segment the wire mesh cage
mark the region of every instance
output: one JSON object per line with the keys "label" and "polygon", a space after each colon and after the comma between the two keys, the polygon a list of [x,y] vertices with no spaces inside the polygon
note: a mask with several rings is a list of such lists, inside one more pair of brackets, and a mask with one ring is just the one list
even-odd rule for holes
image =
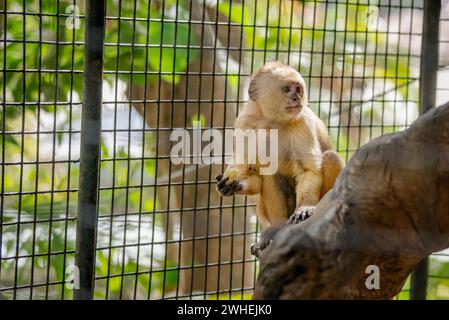
{"label": "wire mesh cage", "polygon": [[[425,4],[423,0],[337,0],[333,1],[245,0],[115,0],[99,1],[77,0],[0,0],[1,167],[0,222],[0,299],[72,299],[80,266],[75,263],[75,253],[81,253],[82,261],[93,266],[91,295],[97,299],[245,299],[251,298],[258,271],[257,261],[250,253],[250,245],[257,241],[260,230],[254,212],[255,200],[251,197],[222,198],[215,192],[215,176],[223,172],[224,165],[196,162],[193,155],[185,165],[173,163],[170,156],[174,141],[170,137],[175,129],[217,129],[224,135],[248,100],[247,90],[251,74],[268,61],[279,60],[299,70],[307,84],[310,108],[327,124],[335,149],[346,162],[359,147],[377,136],[406,129],[420,114],[420,85]],[[449,265],[446,252],[430,256],[427,290],[427,298],[449,298]],[[439,42],[440,54],[436,98],[438,104],[449,100],[448,76],[449,39],[443,31]],[[99,168],[88,166],[80,173],[80,157],[95,161],[96,151],[80,145],[82,134],[98,140],[90,145],[98,146]],[[440,22],[441,31],[448,27],[449,3],[443,0]],[[84,118],[88,105],[102,104],[92,118]],[[408,281],[398,298],[410,298]],[[89,63],[89,58],[102,56],[102,64]],[[94,199],[95,207],[88,207],[83,200]],[[86,181],[98,178],[98,187]],[[225,147],[218,158],[226,157]]]}

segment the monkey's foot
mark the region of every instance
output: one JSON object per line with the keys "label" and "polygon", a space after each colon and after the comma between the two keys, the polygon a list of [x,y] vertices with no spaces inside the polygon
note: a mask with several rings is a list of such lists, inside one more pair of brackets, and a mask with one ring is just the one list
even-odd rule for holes
{"label": "monkey's foot", "polygon": [[223,175],[220,175],[216,177],[217,183],[217,191],[223,196],[230,196],[239,191],[242,190],[243,187],[239,180],[235,180],[229,181],[230,177],[227,177],[223,178]]}
{"label": "monkey's foot", "polygon": [[258,243],[252,244],[250,250],[251,250],[251,254],[257,258],[258,259],[260,259],[261,254],[266,247],[268,247],[271,243],[273,239],[268,239],[265,241],[259,241]]}
{"label": "monkey's foot", "polygon": [[273,239],[277,233],[281,228],[282,227],[270,227],[261,233],[261,237],[259,241],[251,246],[251,254],[255,256],[256,258],[260,258],[260,255],[262,251],[270,245]]}
{"label": "monkey's foot", "polygon": [[287,223],[290,224],[297,224],[302,222],[309,218],[311,215],[312,217],[315,207],[313,206],[301,206],[291,215]]}
{"label": "monkey's foot", "polygon": [[257,258],[259,259],[260,258],[260,254],[262,250],[260,248],[260,243],[258,242],[259,243],[252,244],[250,250],[251,250],[251,254]]}

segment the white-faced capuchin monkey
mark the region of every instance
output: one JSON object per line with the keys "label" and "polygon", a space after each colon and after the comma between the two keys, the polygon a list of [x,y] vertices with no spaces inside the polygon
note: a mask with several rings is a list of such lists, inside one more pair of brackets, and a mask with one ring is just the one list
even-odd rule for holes
{"label": "white-faced capuchin monkey", "polygon": [[248,91],[250,100],[236,120],[235,129],[278,129],[278,171],[272,175],[260,175],[260,164],[230,164],[222,175],[217,176],[217,190],[223,196],[230,196],[235,194],[248,195],[258,195],[256,211],[263,230],[271,229],[265,237],[262,233],[262,240],[251,249],[255,255],[269,244],[270,239],[288,219],[288,223],[298,223],[309,217],[317,203],[333,186],[343,167],[343,163],[337,153],[332,149],[327,129],[324,124],[307,105],[307,92],[304,80],[295,69],[276,61],[266,64],[253,75]]}

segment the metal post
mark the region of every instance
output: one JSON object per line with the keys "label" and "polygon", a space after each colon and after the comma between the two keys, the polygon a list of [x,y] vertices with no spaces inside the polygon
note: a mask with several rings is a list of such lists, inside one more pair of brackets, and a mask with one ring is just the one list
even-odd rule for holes
{"label": "metal post", "polygon": [[438,69],[439,51],[439,23],[441,7],[441,0],[425,0],[424,3],[423,28],[421,53],[420,72],[420,114],[423,114],[435,106],[437,73]]}
{"label": "metal post", "polygon": [[[421,52],[420,75],[420,115],[422,115],[435,106],[437,73],[438,69],[439,51],[439,22],[441,7],[441,1],[437,0],[424,0],[424,6],[422,44]],[[411,300],[425,300],[427,293],[428,258],[424,258],[417,266],[413,272],[411,278]]]}
{"label": "metal post", "polygon": [[105,17],[105,0],[86,0],[86,16],[85,37],[83,95],[80,158],[80,174],[78,202],[75,263],[79,271],[79,288],[75,288],[74,298],[78,300],[93,299],[97,217],[98,186],[100,151],[101,121],[102,85],[103,71],[103,52]]}

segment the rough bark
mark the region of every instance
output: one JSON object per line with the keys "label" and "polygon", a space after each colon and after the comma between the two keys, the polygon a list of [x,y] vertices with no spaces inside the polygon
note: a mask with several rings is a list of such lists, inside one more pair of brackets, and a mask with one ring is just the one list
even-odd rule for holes
{"label": "rough bark", "polygon": [[[416,121],[409,129],[399,133],[382,136],[365,145],[354,155],[330,192],[319,203],[313,216],[301,224],[286,226],[277,234],[273,241],[262,254],[260,262],[260,271],[253,298],[260,299],[389,299],[399,293],[407,277],[419,261],[431,253],[449,247],[449,103],[432,110]],[[365,271],[368,265],[377,265],[380,271],[380,289],[367,290],[365,282],[369,274]]]}

